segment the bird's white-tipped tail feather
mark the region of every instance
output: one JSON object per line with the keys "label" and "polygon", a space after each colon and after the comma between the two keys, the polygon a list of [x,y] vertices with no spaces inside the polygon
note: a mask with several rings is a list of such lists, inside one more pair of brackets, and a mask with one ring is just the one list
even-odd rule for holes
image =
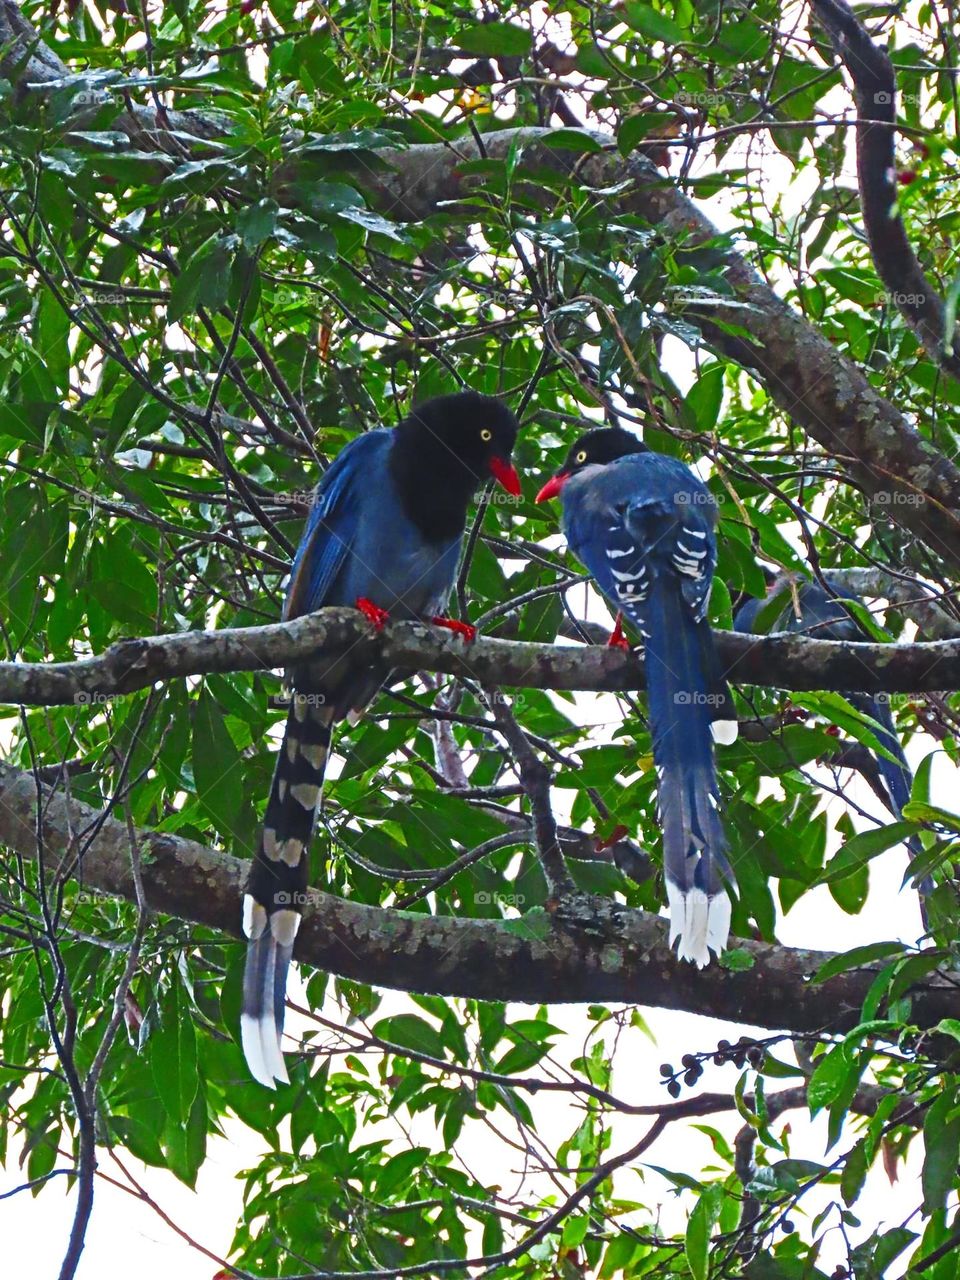
{"label": "bird's white-tipped tail feather", "polygon": [[700,969],[709,964],[711,949],[719,956],[726,944],[729,932],[731,913],[730,899],[724,891],[709,897],[703,890],[694,888],[685,892],[668,881],[666,886],[670,913],[669,943],[672,947],[679,939],[678,959],[692,961]]}
{"label": "bird's white-tipped tail feather", "polygon": [[736,742],[738,737],[738,720],[714,720],[711,725],[712,738],[717,745],[730,745]]}
{"label": "bird's white-tipped tail feather", "polygon": [[[245,1058],[251,1073],[258,1082],[271,1089],[275,1088],[275,1082],[289,1084],[289,1079],[280,1046],[280,1034],[275,1021],[273,1001],[268,999],[257,1016],[242,1012],[241,1019],[241,1042]],[[267,948],[265,975],[267,991],[272,991],[274,983],[278,948],[275,939],[269,935],[260,939],[256,945]]]}
{"label": "bird's white-tipped tail feather", "polygon": [[250,1072],[258,1082],[269,1088],[275,1088],[275,1082],[289,1084],[289,1079],[280,1046],[281,1028],[277,1025],[274,995],[278,962],[286,969],[300,918],[293,911],[278,911],[268,920],[267,911],[247,893],[243,903],[243,929],[249,940],[244,984],[246,1000],[251,979],[257,995],[257,1013],[241,1012],[241,1044]]}

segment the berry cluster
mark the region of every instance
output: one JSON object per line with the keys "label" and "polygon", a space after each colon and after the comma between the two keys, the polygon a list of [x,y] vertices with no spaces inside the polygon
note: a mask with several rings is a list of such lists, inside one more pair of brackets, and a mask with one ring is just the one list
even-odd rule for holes
{"label": "berry cluster", "polygon": [[671,1097],[678,1098],[681,1092],[681,1076],[683,1084],[689,1087],[695,1085],[703,1072],[703,1062],[710,1057],[717,1066],[731,1061],[740,1070],[748,1063],[757,1070],[762,1066],[764,1058],[764,1048],[744,1035],[733,1045],[724,1038],[719,1041],[715,1052],[700,1054],[684,1054],[681,1059],[681,1071],[676,1071],[672,1063],[660,1064],[660,1073]]}
{"label": "berry cluster", "polygon": [[737,1068],[742,1069],[748,1062],[751,1067],[758,1069],[762,1066],[764,1058],[764,1051],[763,1046],[742,1035],[735,1045],[731,1045],[726,1039],[721,1039],[718,1043],[716,1052],[713,1056],[713,1060],[716,1065],[721,1065],[731,1060]]}

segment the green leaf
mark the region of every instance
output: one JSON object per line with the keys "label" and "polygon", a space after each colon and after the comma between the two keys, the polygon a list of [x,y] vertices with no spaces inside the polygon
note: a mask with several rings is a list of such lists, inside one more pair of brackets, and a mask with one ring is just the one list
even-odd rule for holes
{"label": "green leaf", "polygon": [[150,1062],[157,1093],[172,1127],[176,1129],[186,1124],[199,1088],[196,1036],[192,1009],[186,997],[179,979],[175,977],[163,1008],[160,1025],[149,1040]]}
{"label": "green leaf", "polygon": [[444,1041],[440,1032],[418,1015],[406,1013],[383,1019],[374,1026],[375,1033],[381,1038],[399,1047],[411,1049],[437,1059],[444,1060],[446,1056]]}
{"label": "green leaf", "polygon": [[808,1105],[812,1115],[835,1100],[841,1093],[850,1069],[850,1064],[842,1045],[836,1045],[820,1058],[808,1084],[807,1095]]}
{"label": "green leaf", "polygon": [[57,387],[63,392],[68,391],[71,360],[68,342],[70,327],[70,319],[62,304],[49,289],[43,289],[39,296],[36,325],[36,351]]}
{"label": "green leaf", "polygon": [[237,820],[241,810],[243,770],[240,755],[225,725],[222,709],[208,690],[203,689],[193,709],[193,769],[198,800],[222,835],[251,836],[237,828]]}
{"label": "green leaf", "polygon": [[691,38],[691,32],[683,28],[664,13],[636,0],[628,0],[625,9],[626,18],[631,27],[638,31],[652,41],[659,41],[671,46],[680,45]]}
{"label": "green leaf", "polygon": [[692,385],[683,402],[686,411],[695,429],[706,434],[714,429],[718,421],[723,400],[724,388],[724,366],[716,364],[703,371]]}
{"label": "green leaf", "polygon": [[832,977],[849,970],[870,964],[879,959],[894,955],[906,954],[906,950],[902,944],[890,941],[867,944],[836,955],[819,967],[811,979],[815,983],[825,982]]}
{"label": "green leaf", "polygon": [[743,948],[730,948],[721,954],[719,961],[721,967],[732,972],[743,972],[752,969],[756,962],[755,958],[752,953]]}
{"label": "green leaf", "polygon": [[708,1272],[710,1247],[712,1231],[719,1215],[719,1194],[722,1189],[718,1186],[711,1186],[703,1190],[688,1220],[685,1238],[685,1253],[687,1264],[693,1280],[706,1280]]}
{"label": "green leaf", "polygon": [[532,37],[530,31],[510,23],[500,22],[490,22],[458,30],[454,37],[456,43],[465,53],[473,55],[498,55],[521,56],[528,53],[532,46]]}
{"label": "green leaf", "polygon": [[245,247],[249,250],[255,249],[272,235],[277,222],[279,207],[275,200],[266,198],[244,208],[237,217],[236,228]]}
{"label": "green leaf", "polygon": [[207,1109],[204,1091],[200,1088],[193,1101],[186,1124],[176,1122],[169,1116],[163,1132],[163,1144],[169,1168],[183,1182],[191,1188],[195,1187],[197,1174],[204,1160],[206,1152]]}
{"label": "green leaf", "polygon": [[572,128],[552,129],[543,141],[551,147],[586,154],[594,154],[602,152],[605,148],[597,138],[583,130]]}
{"label": "green leaf", "polygon": [[924,1118],[923,1129],[925,1153],[921,1177],[923,1192],[923,1208],[925,1213],[933,1213],[943,1208],[957,1181],[957,1171],[960,1160],[960,1115],[954,1114],[957,1110],[957,1095],[951,1088],[934,1099]]}
{"label": "green leaf", "polygon": [[912,823],[893,822],[888,825],[859,833],[847,839],[817,879],[817,883],[829,883],[846,878],[855,872],[861,872],[870,860],[889,849],[904,842],[916,829]]}

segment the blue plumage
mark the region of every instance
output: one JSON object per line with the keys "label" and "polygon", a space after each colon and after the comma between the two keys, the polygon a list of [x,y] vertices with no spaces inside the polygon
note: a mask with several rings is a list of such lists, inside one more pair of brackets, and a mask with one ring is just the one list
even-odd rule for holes
{"label": "blue plumage", "polygon": [[[845,642],[863,641],[867,636],[859,623],[843,603],[844,599],[862,605],[860,596],[825,574],[824,580],[830,588],[829,592],[817,582],[801,582],[797,584],[795,602],[790,589],[790,578],[784,577],[774,581],[765,599],[751,598],[738,609],[734,621],[735,630],[745,633],[754,633],[759,613],[776,597],[782,597],[784,607],[769,630],[808,634],[815,638]],[[843,695],[855,709],[875,722],[874,732],[877,740],[893,758],[879,754],[874,756],[881,785],[879,790],[889,811],[898,819],[911,795],[913,776],[898,736],[887,699],[852,690]],[[911,860],[921,857],[924,852],[921,841],[915,836],[906,841]],[[921,910],[925,917],[924,895],[929,894],[933,887],[929,877],[924,877],[918,884],[921,895]]]}
{"label": "blue plumage", "polygon": [[734,885],[719,808],[719,795],[712,741],[731,742],[736,735],[736,720],[705,617],[716,556],[714,531],[715,509],[711,494],[680,461],[648,451],[629,433],[614,428],[589,432],[573,446],[561,471],[539,496],[562,495],[563,528],[572,550],[587,568],[612,606],[625,615],[643,635],[646,677],[664,847],[664,868],[671,913],[671,943],[679,938],[679,955],[702,966],[724,946],[729,929],[730,905],[725,886]]}
{"label": "blue plumage", "polygon": [[[520,483],[509,461],[517,432],[516,418],[498,401],[471,391],[426,402],[393,430],[375,429],[353,440],[342,450],[322,478],[293,564],[283,614],[287,620],[329,605],[358,606],[379,627],[387,616],[450,623],[439,618],[455,579],[468,505],[477,487],[490,476],[517,495]],[[244,1053],[253,1076],[269,1087],[288,1078],[280,1046],[287,974],[308,883],[309,847],[335,721],[361,712],[390,674],[387,668],[347,653],[330,657],[320,654],[286,673],[294,691],[268,801],[260,845],[251,865],[244,901],[244,931],[248,939],[241,1028]]]}
{"label": "blue plumage", "polygon": [[429,542],[405,514],[396,486],[390,483],[369,484],[371,475],[388,476],[388,458],[396,437],[394,431],[380,429],[356,438],[337,456],[316,488],[315,502],[293,564],[284,611],[285,620],[328,605],[354,605],[358,598],[370,598],[397,618],[409,619],[431,615],[444,606],[455,578],[460,549],[461,532]]}

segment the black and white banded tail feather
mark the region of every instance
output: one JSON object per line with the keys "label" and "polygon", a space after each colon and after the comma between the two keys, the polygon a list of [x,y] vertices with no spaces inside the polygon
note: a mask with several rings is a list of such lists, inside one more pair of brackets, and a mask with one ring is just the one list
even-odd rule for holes
{"label": "black and white banded tail feather", "polygon": [[275,767],[259,849],[250,867],[243,904],[243,929],[248,940],[244,974],[241,1037],[244,1054],[253,1077],[273,1089],[275,1082],[289,1083],[281,1048],[287,976],[308,883],[309,846],[321,794],[335,711],[320,694],[293,693],[282,744]]}
{"label": "black and white banded tail feather", "polygon": [[645,604],[645,667],[664,850],[664,870],[670,914],[670,945],[679,941],[678,956],[702,968],[709,963],[711,950],[719,955],[727,943],[732,905],[725,887],[736,885],[726,854],[727,846],[719,809],[719,790],[713,752],[713,729],[717,708],[718,663],[708,622],[695,618],[676,578],[657,573],[651,584]]}

